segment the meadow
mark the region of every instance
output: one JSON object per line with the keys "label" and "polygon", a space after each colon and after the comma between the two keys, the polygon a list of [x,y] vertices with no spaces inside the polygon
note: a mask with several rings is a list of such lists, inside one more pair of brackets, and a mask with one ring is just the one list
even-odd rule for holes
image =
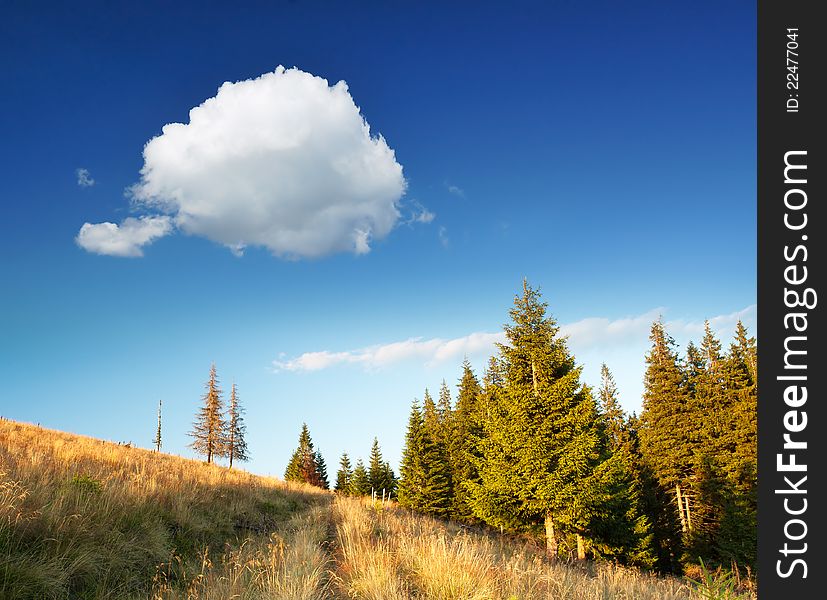
{"label": "meadow", "polygon": [[606,563],[548,562],[536,541],[423,517],[390,503],[373,502],[368,498],[341,497],[317,488],[254,475],[238,470],[2,419],[0,423],[0,598],[29,599],[261,599],[308,600],[318,598],[484,600],[584,599],[682,599],[714,597],[683,579],[657,577]]}

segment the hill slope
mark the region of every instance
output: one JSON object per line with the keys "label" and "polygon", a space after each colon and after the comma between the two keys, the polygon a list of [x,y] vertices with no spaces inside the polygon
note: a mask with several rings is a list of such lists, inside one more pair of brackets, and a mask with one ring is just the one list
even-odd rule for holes
{"label": "hill slope", "polygon": [[549,563],[530,542],[476,531],[412,514],[393,505],[372,504],[366,499],[340,498],[326,492],[203,463],[9,421],[0,421],[0,598],[127,598],[180,599],[275,598],[285,599],[354,598],[381,600],[428,598],[465,600],[554,598],[573,599],[633,598],[638,600],[691,598],[689,587],[674,579],[660,579],[608,565],[569,566]]}

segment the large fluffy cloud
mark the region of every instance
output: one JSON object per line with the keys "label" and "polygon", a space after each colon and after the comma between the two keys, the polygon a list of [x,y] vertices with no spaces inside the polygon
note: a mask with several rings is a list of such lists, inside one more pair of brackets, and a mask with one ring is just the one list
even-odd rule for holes
{"label": "large fluffy cloud", "polygon": [[106,222],[96,224],[86,223],[82,226],[76,240],[81,247],[90,252],[107,255],[129,257],[139,257],[143,255],[142,247],[160,237],[167,235],[172,229],[169,216],[145,216],[137,218],[127,218],[119,225],[114,223]]}
{"label": "large fluffy cloud", "polygon": [[342,80],[331,87],[326,80],[300,70],[280,68],[251,80],[222,84],[216,95],[190,111],[188,123],[165,124],[160,135],[146,143],[140,181],[130,189],[136,209],[169,215],[179,231],[212,239],[238,253],[248,246],[263,246],[278,256],[298,258],[322,256],[339,252],[368,253],[372,241],[386,237],[401,216],[397,207],[407,185],[393,151],[381,136],[374,136]]}

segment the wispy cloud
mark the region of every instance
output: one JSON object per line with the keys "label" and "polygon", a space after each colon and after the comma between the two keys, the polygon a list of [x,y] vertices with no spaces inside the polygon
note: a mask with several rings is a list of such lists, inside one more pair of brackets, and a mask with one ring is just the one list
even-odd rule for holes
{"label": "wispy cloud", "polygon": [[416,200],[412,200],[411,203],[412,207],[411,212],[405,222],[406,225],[423,224],[429,224],[435,219],[436,215]]}
{"label": "wispy cloud", "polygon": [[446,227],[440,226],[438,230],[438,236],[439,240],[443,247],[448,247],[450,243],[450,239],[449,239]]}
{"label": "wispy cloud", "polygon": [[[433,366],[451,360],[457,360],[464,356],[486,356],[496,353],[496,343],[505,343],[506,339],[503,332],[475,332],[468,335],[452,339],[436,338],[426,339],[418,338],[344,351],[321,351],[307,352],[291,359],[283,355],[272,363],[276,371],[313,372],[341,365],[357,365],[369,371],[377,370],[403,361],[416,360],[425,366]],[[651,324],[667,311],[662,308],[655,308],[639,315],[611,320],[597,317],[584,319],[560,326],[560,333],[568,337],[569,346],[576,352],[590,352],[596,350],[617,350],[626,347],[639,348],[647,344]],[[710,324],[714,331],[725,340],[730,336],[738,320],[744,321],[751,330],[754,326],[756,306],[751,305],[742,310],[709,318]],[[677,338],[697,339],[703,331],[703,321],[677,319],[665,322],[668,331]]]}
{"label": "wispy cloud", "polygon": [[368,370],[376,370],[400,362],[415,359],[428,366],[467,355],[489,354],[494,351],[496,342],[503,342],[505,338],[503,333],[476,332],[462,337],[450,339],[436,338],[427,339],[416,338],[380,345],[376,345],[353,350],[337,352],[324,351],[308,352],[291,359],[283,357],[272,362],[277,371],[316,371],[344,364],[359,365]]}
{"label": "wispy cloud", "polygon": [[455,185],[450,184],[446,184],[446,187],[449,193],[458,197],[462,198],[466,197],[465,191],[461,188]]}
{"label": "wispy cloud", "polygon": [[91,176],[89,170],[82,168],[76,169],[77,182],[78,186],[83,187],[89,187],[94,186],[96,182]]}

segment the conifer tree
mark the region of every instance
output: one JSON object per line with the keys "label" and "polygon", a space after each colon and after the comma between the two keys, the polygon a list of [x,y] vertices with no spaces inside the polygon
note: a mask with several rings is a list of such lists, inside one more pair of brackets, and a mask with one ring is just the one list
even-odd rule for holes
{"label": "conifer tree", "polygon": [[226,456],[227,451],[226,444],[226,423],[223,416],[223,404],[214,363],[211,367],[208,381],[205,386],[207,391],[202,398],[203,404],[197,415],[193,428],[189,435],[194,438],[190,446],[198,453],[206,456],[207,463],[211,463],[215,457]]}
{"label": "conifer tree", "polygon": [[231,389],[231,394],[228,419],[228,438],[227,442],[229,462],[229,468],[232,468],[234,461],[249,461],[249,455],[246,440],[246,425],[243,418],[243,408],[239,403],[236,384],[234,382]]}
{"label": "conifer tree", "polygon": [[161,416],[162,402],[160,399],[159,402],[157,417],[157,427],[155,436],[153,442],[156,452],[160,452],[162,443],[162,425]]}
{"label": "conifer tree", "polygon": [[323,463],[319,465],[320,454],[316,452],[306,423],[304,423],[299,438],[299,443],[288,464],[285,473],[285,480],[302,482],[326,489],[326,470]]}
{"label": "conifer tree", "polygon": [[353,472],[352,483],[352,489],[354,494],[363,496],[371,494],[371,487],[366,468],[361,458],[356,461],[357,462]]}
{"label": "conifer tree", "polygon": [[647,365],[644,382],[643,411],[641,416],[640,437],[641,454],[663,489],[674,494],[673,505],[680,520],[682,531],[687,532],[690,528],[691,508],[687,511],[687,492],[694,462],[694,453],[692,412],[682,371],[680,367],[674,341],[666,332],[662,323],[658,321],[652,325],[650,337],[652,347],[646,358]]}
{"label": "conifer tree", "polygon": [[314,454],[316,469],[316,474],[318,478],[318,485],[324,489],[329,489],[329,482],[326,464],[320,451],[318,450]]}
{"label": "conifer tree", "polygon": [[470,503],[468,483],[479,481],[475,465],[475,454],[477,441],[482,433],[482,425],[479,413],[479,398],[482,392],[480,385],[466,357],[462,365],[463,373],[458,385],[458,395],[453,417],[453,428],[450,441],[451,473],[453,488],[453,502],[452,511],[455,518],[465,521],[471,521],[475,518]]}
{"label": "conifer tree", "polygon": [[375,437],[372,446],[369,460],[368,479],[371,487],[371,491],[375,492],[377,496],[390,495],[394,487],[394,478],[389,466],[382,458],[381,450],[379,445],[378,438]]}
{"label": "conifer tree", "polygon": [[605,363],[601,367],[601,383],[598,393],[598,402],[607,437],[612,452],[619,450],[624,445],[626,417],[618,402],[617,389],[613,376]]}
{"label": "conifer tree", "polygon": [[389,462],[385,461],[383,465],[383,476],[385,481],[387,498],[389,499],[397,497],[398,480]]}
{"label": "conifer tree", "polygon": [[421,497],[424,484],[424,473],[421,466],[420,432],[424,425],[423,417],[418,402],[414,399],[411,409],[400,468],[400,479],[398,489],[398,500],[401,506],[418,511],[422,503]]}
{"label": "conifer tree", "polygon": [[593,476],[601,455],[597,408],[589,390],[579,381],[581,368],[576,367],[554,320],[546,314],[546,304],[541,301],[539,293],[524,283],[522,296],[517,296],[511,314],[512,322],[504,326],[508,343],[499,345],[505,376],[504,388],[495,397],[495,405],[491,411],[496,426],[486,428],[480,474],[484,494],[478,495],[477,507],[484,508],[479,516],[496,525],[516,521],[544,521],[548,556],[557,557],[557,537],[560,531],[578,536],[578,555],[582,555],[582,536],[587,533],[592,516],[589,512],[591,487],[587,482]]}
{"label": "conifer tree", "polygon": [[353,495],[352,487],[353,469],[348,455],[345,451],[340,458],[340,466],[337,475],[335,487],[335,491],[345,495]]}
{"label": "conifer tree", "polygon": [[[443,449],[434,440],[426,422],[425,417],[419,410],[418,402],[414,401],[411,411],[401,467],[401,478],[397,493],[400,504],[405,507],[434,516],[448,516],[451,510],[450,479],[449,466],[446,462]],[[433,402],[426,390],[425,401],[431,416],[431,423],[437,423]]]}

